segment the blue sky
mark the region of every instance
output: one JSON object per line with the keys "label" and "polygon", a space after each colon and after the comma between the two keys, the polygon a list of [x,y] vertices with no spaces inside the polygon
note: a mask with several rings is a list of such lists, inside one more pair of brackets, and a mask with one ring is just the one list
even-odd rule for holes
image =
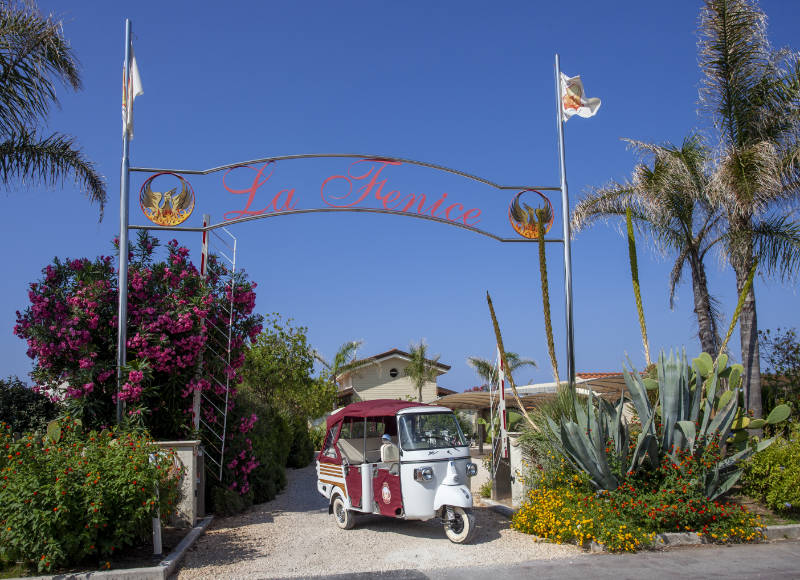
{"label": "blue sky", "polygon": [[[268,156],[302,153],[369,153],[429,161],[473,173],[503,184],[558,185],[558,164],[553,77],[554,53],[559,52],[565,73],[582,75],[588,95],[603,98],[597,117],[567,122],[567,169],[572,204],[592,187],[629,176],[635,159],[620,138],[679,142],[693,129],[707,129],[697,113],[696,25],[700,2],[575,1],[568,3],[522,2],[333,2],[42,2],[40,7],[64,17],[64,31],[82,63],[84,88],[80,93],[61,92],[61,109],[51,113],[48,128],[74,135],[108,180],[109,199],[104,220],[70,183],[57,191],[17,188],[3,193],[0,220],[7,255],[0,297],[0,367],[2,374],[24,375],[32,368],[22,341],[12,335],[16,311],[27,306],[27,287],[53,258],[106,255],[119,228],[120,94],[124,18],[133,20],[135,48],[145,92],[136,102],[131,165],[199,169]],[[542,316],[535,244],[504,244],[429,222],[391,216],[335,214],[280,217],[237,226],[239,263],[258,284],[257,310],[279,313],[309,327],[310,342],[327,357],[345,340],[363,339],[362,355],[376,354],[423,338],[451,369],[439,384],[459,391],[479,383],[465,357],[492,357],[495,347],[484,292],[492,293],[507,348],[539,361],[539,367],[516,378],[521,382],[550,380]],[[619,371],[626,352],[641,367],[644,358],[632,296],[625,243],[614,222],[584,231],[572,242],[577,371]],[[675,310],[669,310],[667,288],[671,258],[655,254],[640,236],[640,274],[652,350],[685,346],[690,354],[699,350],[690,286],[681,285]],[[501,223],[512,195],[426,170],[404,167],[386,173],[391,186],[402,192],[441,195],[483,209],[486,226]],[[796,282],[756,279],[759,327],[797,326],[800,313]],[[278,163],[274,179],[297,189],[299,207],[320,207],[320,184],[326,176],[347,171],[347,161]],[[218,176],[192,179],[199,201],[187,225],[199,225],[202,213],[211,213],[213,222],[244,204],[223,190]],[[782,0],[763,0],[773,44],[800,49],[799,4]],[[548,260],[559,363],[565,373],[562,252],[558,244],[548,245]],[[736,302],[733,275],[715,256],[708,260],[711,287],[728,321]],[[198,255],[199,233],[175,236]],[[145,223],[136,203],[131,204],[131,224]],[[131,188],[136,193],[144,178],[134,173]],[[550,235],[561,235],[559,218]],[[560,215],[560,199],[553,197],[556,214]],[[738,335],[731,344],[738,359]]]}

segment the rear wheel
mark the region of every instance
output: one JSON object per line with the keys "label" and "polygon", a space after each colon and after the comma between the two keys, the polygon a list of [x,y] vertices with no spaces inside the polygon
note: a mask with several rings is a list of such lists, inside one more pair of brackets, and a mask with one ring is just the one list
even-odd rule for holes
{"label": "rear wheel", "polygon": [[333,515],[338,526],[343,529],[352,529],[355,523],[355,519],[354,515],[350,510],[346,509],[346,505],[340,495],[336,495],[333,501],[332,506]]}
{"label": "rear wheel", "polygon": [[475,527],[474,516],[471,511],[460,507],[447,507],[445,515],[444,528],[448,539],[454,543],[468,543],[472,538],[475,532]]}

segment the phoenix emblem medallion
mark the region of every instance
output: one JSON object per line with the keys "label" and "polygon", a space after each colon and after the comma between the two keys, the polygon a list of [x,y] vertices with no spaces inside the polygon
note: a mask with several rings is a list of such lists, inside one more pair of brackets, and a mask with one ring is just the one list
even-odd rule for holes
{"label": "phoenix emblem medallion", "polygon": [[[145,216],[154,223],[161,226],[173,226],[182,223],[192,214],[195,203],[195,195],[193,189],[187,180],[178,174],[167,172],[162,172],[149,177],[142,186],[139,197],[140,206]],[[153,191],[153,181],[162,177],[166,178],[158,181],[163,182],[178,180],[179,184],[167,191]]]}
{"label": "phoenix emblem medallion", "polygon": [[[536,239],[547,234],[553,225],[554,219],[553,207],[549,199],[539,191],[533,190],[526,190],[516,194],[509,207],[509,221],[516,232],[521,236],[530,239]],[[522,196],[527,193],[535,195],[536,205],[532,207],[527,203],[521,201]],[[540,215],[545,230],[540,233],[539,228]]]}

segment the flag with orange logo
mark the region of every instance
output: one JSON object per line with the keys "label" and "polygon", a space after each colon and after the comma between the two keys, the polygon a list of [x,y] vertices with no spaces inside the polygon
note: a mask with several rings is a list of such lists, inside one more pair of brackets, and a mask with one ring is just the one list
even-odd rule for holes
{"label": "flag with orange logo", "polygon": [[584,118],[588,118],[594,116],[601,105],[601,100],[598,98],[586,98],[584,88],[580,76],[570,77],[561,72],[561,81],[562,117],[565,122],[573,116],[577,115]]}

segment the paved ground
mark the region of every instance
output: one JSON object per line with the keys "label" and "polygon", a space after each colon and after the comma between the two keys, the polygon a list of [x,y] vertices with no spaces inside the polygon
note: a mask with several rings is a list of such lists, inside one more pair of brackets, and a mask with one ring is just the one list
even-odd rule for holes
{"label": "paved ground", "polygon": [[407,521],[371,515],[360,515],[353,530],[339,530],[328,513],[326,500],[316,491],[316,476],[313,466],[288,472],[288,488],[274,500],[254,507],[239,516],[217,519],[186,555],[178,575],[179,579],[308,577],[319,575],[369,573],[397,570],[428,570],[461,566],[496,565],[534,560],[573,557],[582,553],[576,547],[534,542],[531,537],[511,530],[507,518],[487,508],[475,509],[477,533],[470,545],[456,545],[447,540],[441,525],[436,519],[427,522]]}
{"label": "paved ground", "polygon": [[800,578],[800,541],[789,541],[752,545],[672,548],[667,551],[620,555],[584,553],[574,547],[535,542],[532,537],[509,530],[507,518],[485,508],[475,510],[478,528],[474,542],[469,545],[454,545],[446,539],[440,525],[433,522],[409,522],[376,516],[359,516],[355,530],[338,530],[327,512],[325,500],[315,491],[315,468],[311,467],[290,471],[288,489],[273,501],[257,506],[236,517],[218,519],[187,554],[177,576],[181,579],[214,578],[271,578],[364,579],[378,576],[398,580],[434,580],[559,578],[580,580],[615,579],[653,580],[678,577],[747,579],[752,578]]}

